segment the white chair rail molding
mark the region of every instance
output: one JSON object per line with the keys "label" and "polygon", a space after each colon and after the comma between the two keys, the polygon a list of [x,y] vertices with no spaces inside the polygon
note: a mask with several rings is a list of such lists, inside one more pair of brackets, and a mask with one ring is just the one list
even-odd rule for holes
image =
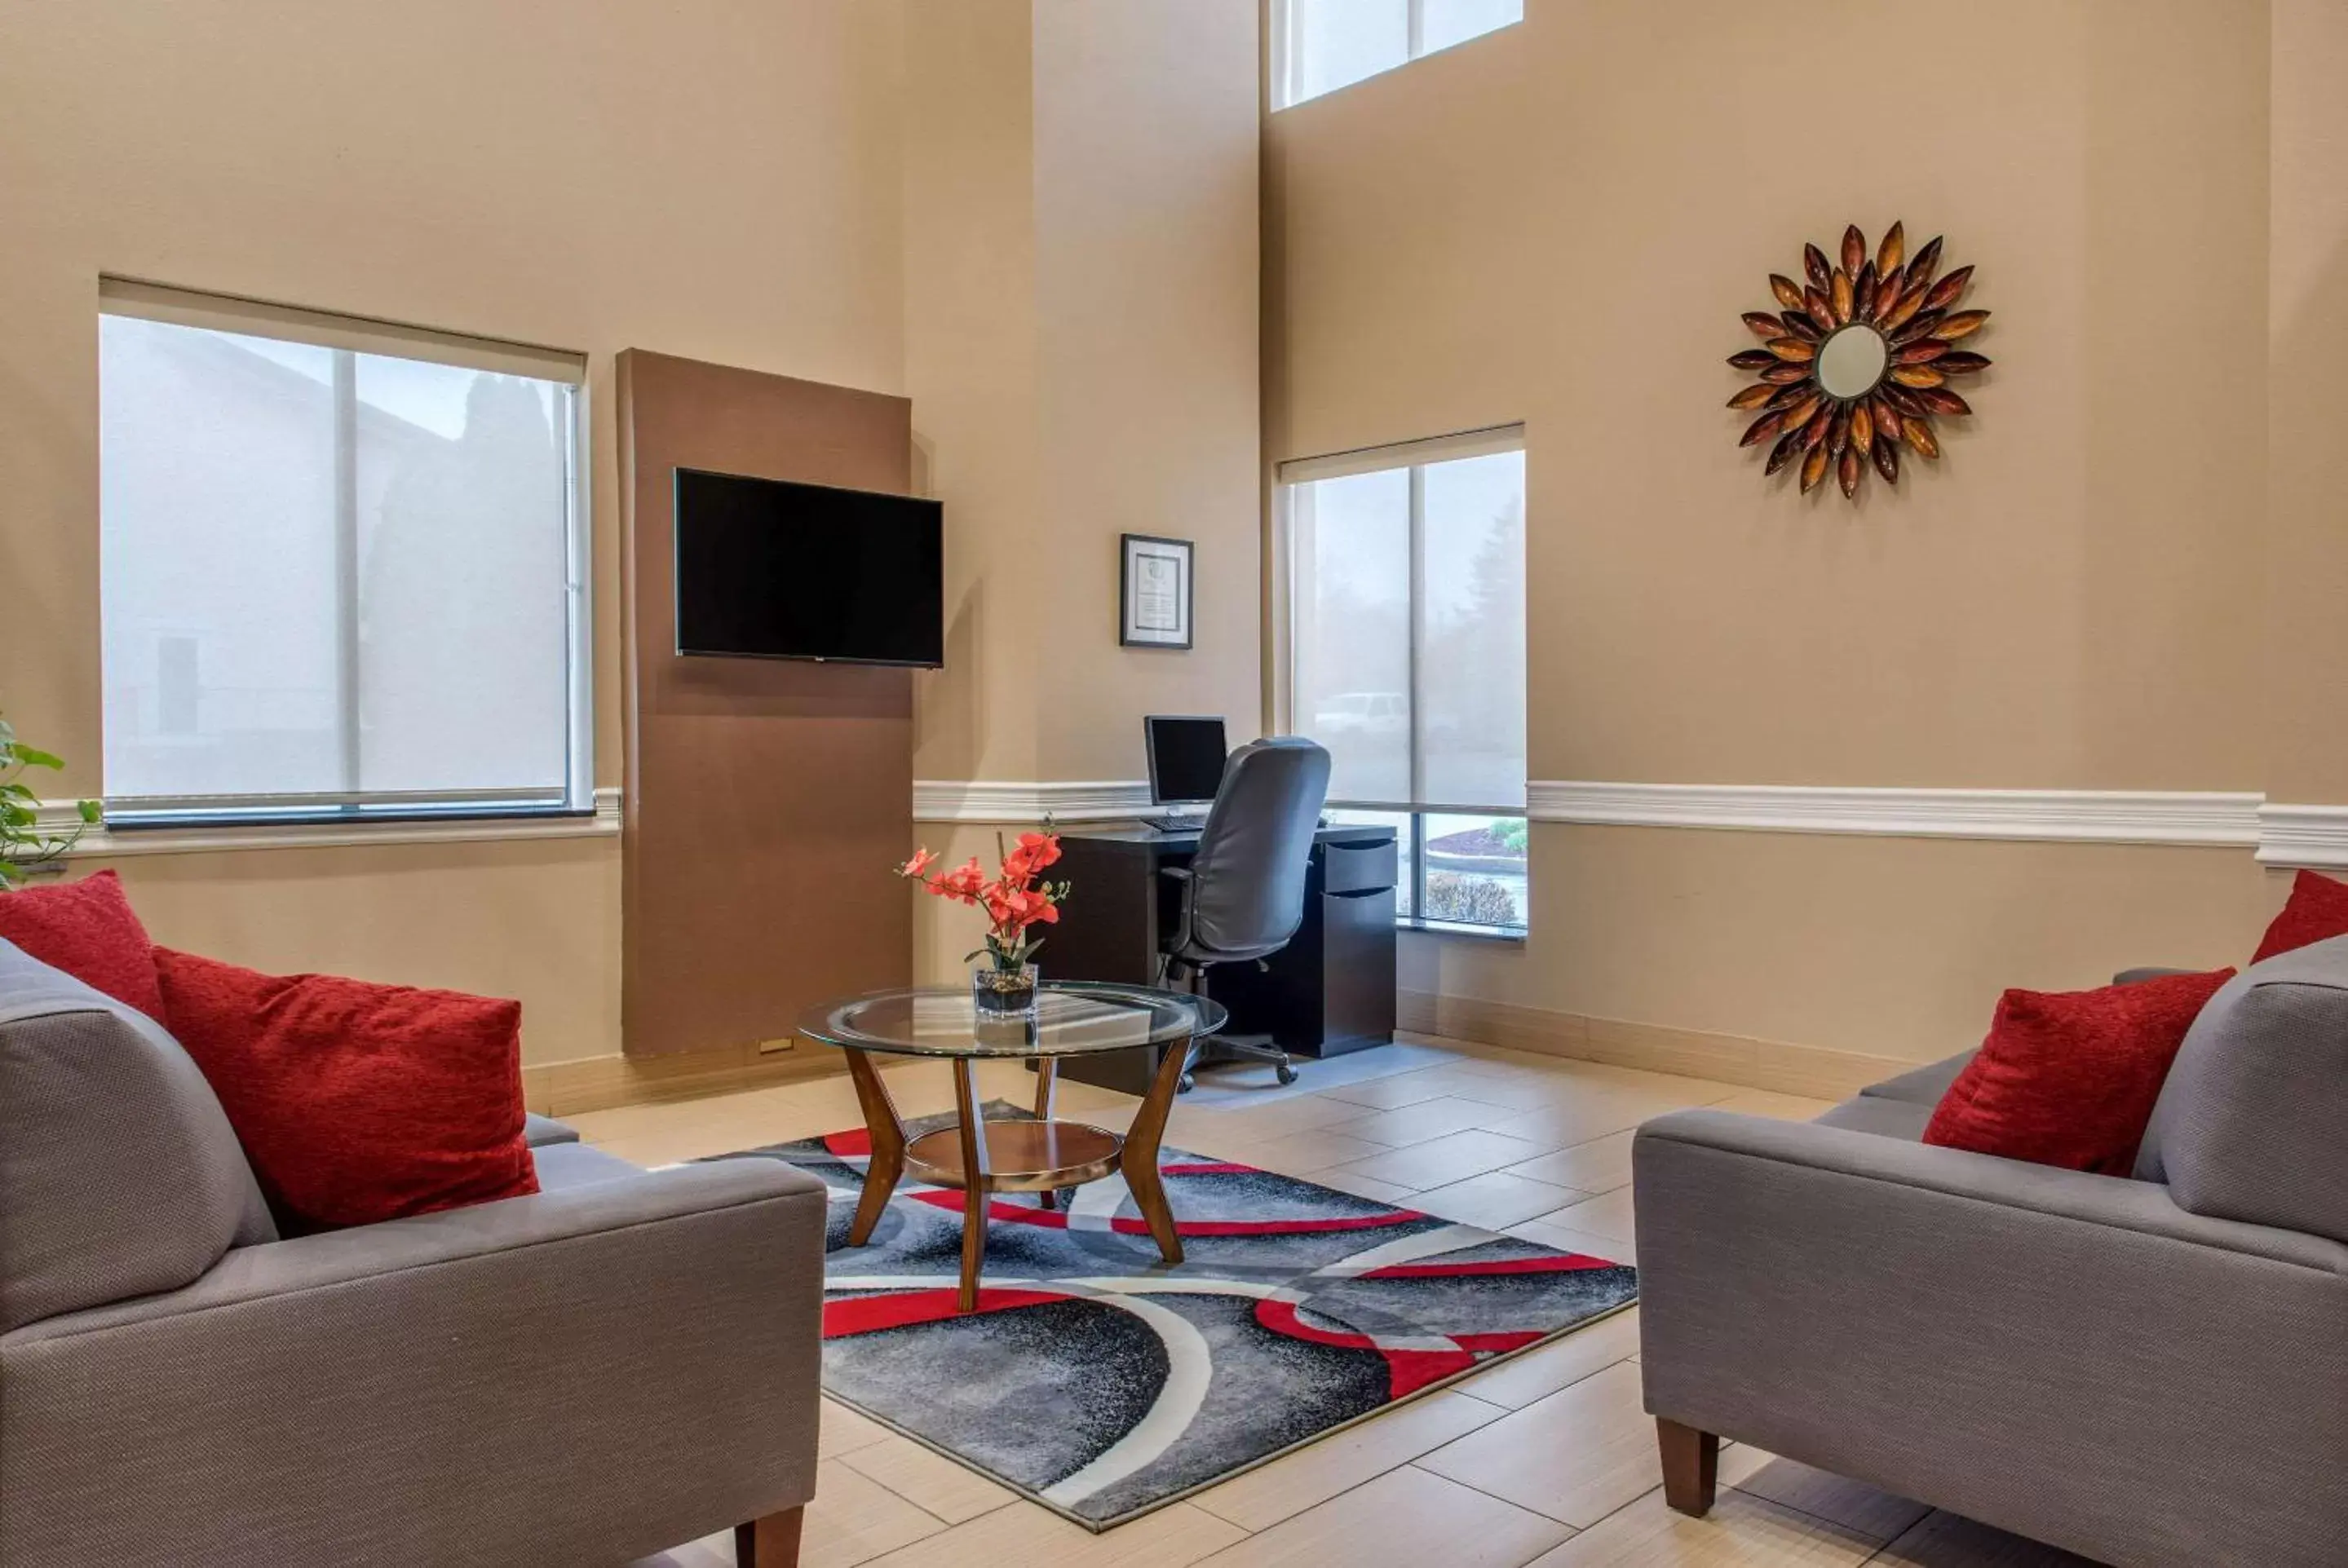
{"label": "white chair rail molding", "polygon": [[[1704,784],[1536,780],[1528,784],[1528,815],[1534,822],[1693,829],[2253,848],[2260,863],[2281,866],[2348,867],[2348,804],[2275,803],[2254,792],[2104,791],[1760,784]],[[924,822],[1096,821],[1138,815],[1149,807],[1146,781],[919,781],[915,784],[914,815]]]}

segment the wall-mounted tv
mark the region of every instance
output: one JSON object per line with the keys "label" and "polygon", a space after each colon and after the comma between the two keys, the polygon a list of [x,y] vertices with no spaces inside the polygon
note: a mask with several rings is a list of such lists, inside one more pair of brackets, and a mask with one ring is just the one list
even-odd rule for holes
{"label": "wall-mounted tv", "polygon": [[675,471],[676,640],[680,655],[799,659],[926,667],[942,664],[942,507],[934,500],[679,468]]}

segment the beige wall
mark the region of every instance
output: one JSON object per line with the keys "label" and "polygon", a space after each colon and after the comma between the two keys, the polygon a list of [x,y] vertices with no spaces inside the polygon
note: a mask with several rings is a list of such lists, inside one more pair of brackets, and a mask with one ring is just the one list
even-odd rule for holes
{"label": "beige wall", "polygon": [[[1851,0],[1818,0],[1800,19],[1729,0],[1529,0],[1526,23],[1268,119],[1266,455],[1274,460],[1522,418],[1528,428],[1531,777],[1635,782],[2262,791],[2271,753],[2308,754],[2291,799],[2348,799],[2348,757],[2306,688],[2291,719],[2271,720],[2257,693],[2278,649],[2336,692],[2348,641],[2312,605],[2343,580],[2322,400],[2286,452],[2279,418],[2272,481],[2304,487],[2298,556],[2269,582],[2269,31],[2259,0],[1995,0],[1947,17]],[[1533,840],[1534,934],[1527,948],[1414,942],[1404,984],[1581,1013],[1920,1058],[1976,1040],[2001,985],[2085,985],[2128,961],[2240,961],[2277,892],[2245,852],[1538,825]],[[1856,508],[1828,488],[1805,499],[1735,445],[1737,311],[1771,307],[1765,280],[1856,220],[1873,240],[1894,217],[1979,270],[1971,302],[1994,311],[1972,422],[1943,421],[1944,461],[1908,465],[1896,495],[1871,477]],[[2287,180],[2323,187],[2289,217],[2335,262],[2340,160],[2274,161],[2279,226]],[[2303,70],[2301,116],[2333,118],[2322,62],[2276,68],[2279,143],[2283,83]],[[2305,312],[2339,316],[2328,273],[2299,281]],[[2294,26],[2335,25],[2311,3]]]}
{"label": "beige wall", "polygon": [[2274,0],[2272,14],[2272,199],[2269,231],[2269,548],[2268,661],[2264,672],[2271,793],[2286,801],[2348,800],[2348,725],[2340,722],[2342,692],[2348,692],[2348,445],[2338,437],[2342,383],[2335,368],[2348,344],[2348,97],[2340,88],[2348,67],[2348,9],[2326,0]]}
{"label": "beige wall", "polygon": [[[576,349],[591,356],[600,783],[619,783],[619,614],[611,356],[629,345],[914,397],[918,480],[949,505],[949,669],[922,680],[919,773],[932,779],[1138,777],[1141,712],[1226,711],[1243,733],[1256,725],[1259,487],[1256,10],[1241,0],[688,0],[671,5],[422,0],[389,9],[343,0],[124,0],[101,7],[12,5],[0,19],[0,548],[12,603],[0,623],[0,703],[28,734],[73,761],[59,791],[99,791],[95,286],[102,272]],[[126,857],[120,867],[160,939],[271,968],[326,968],[514,995],[525,1001],[526,1056],[538,1063],[618,1050],[618,845],[612,839]],[[1199,649],[1184,655],[1117,648],[1117,533],[1170,533],[1200,541]],[[966,948],[967,927],[927,908],[922,948]]]}
{"label": "beige wall", "polygon": [[[344,0],[120,0],[103,6],[11,5],[0,18],[0,182],[7,211],[0,268],[0,548],[12,608],[0,620],[0,701],[26,733],[73,762],[64,789],[99,790],[95,287],[102,272],[567,347],[592,356],[600,782],[619,782],[617,540],[610,390],[611,354],[631,344],[890,392],[902,391],[901,16],[891,0],[690,0],[673,5],[420,0],[389,8]],[[316,968],[520,996],[532,1061],[617,1050],[617,841],[576,838],[549,843],[138,857],[121,867],[160,939],[279,969]]]}
{"label": "beige wall", "polygon": [[[1038,424],[1045,479],[1042,544],[1050,585],[1026,603],[1044,640],[1036,692],[1040,780],[1143,778],[1141,716],[1153,712],[1225,713],[1235,740],[1258,733],[1261,658],[1259,76],[1255,0],[1038,0],[1036,15],[1036,208],[1043,365]],[[1196,541],[1193,648],[1187,651],[1122,648],[1117,643],[1120,532],[1167,535]]]}
{"label": "beige wall", "polygon": [[[919,456],[950,516],[948,668],[918,678],[916,775],[924,780],[1078,781],[1143,777],[1139,718],[1149,712],[1225,712],[1237,737],[1254,735],[1260,720],[1259,96],[1255,0],[911,0],[908,33],[907,363]],[[1125,531],[1196,540],[1194,649],[1185,652],[1117,646],[1118,535]],[[922,897],[917,917],[916,973],[948,979],[979,938],[975,912]],[[922,839],[956,862],[973,854],[994,865],[994,825],[922,824]]]}
{"label": "beige wall", "polygon": [[[909,13],[907,373],[921,453],[956,526],[950,552],[948,669],[920,680],[917,778],[1090,781],[1142,777],[1140,715],[1156,711],[1224,712],[1242,738],[1259,725],[1259,97],[1255,0],[914,0]],[[1186,537],[1198,543],[1193,651],[1125,650],[1116,641],[1120,532]]]}

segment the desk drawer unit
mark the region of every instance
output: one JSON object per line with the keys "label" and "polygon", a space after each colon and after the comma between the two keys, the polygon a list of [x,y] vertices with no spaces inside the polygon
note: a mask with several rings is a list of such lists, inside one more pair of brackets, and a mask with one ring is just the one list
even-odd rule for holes
{"label": "desk drawer unit", "polygon": [[1332,844],[1323,847],[1325,860],[1322,891],[1330,895],[1350,895],[1373,893],[1395,888],[1399,878],[1396,844],[1390,838],[1383,844],[1357,846]]}

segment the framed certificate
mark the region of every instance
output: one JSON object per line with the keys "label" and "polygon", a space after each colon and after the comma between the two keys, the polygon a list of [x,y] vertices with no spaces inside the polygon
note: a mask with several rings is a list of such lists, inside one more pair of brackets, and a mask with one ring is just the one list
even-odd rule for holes
{"label": "framed certificate", "polygon": [[1131,534],[1121,535],[1120,643],[1125,646],[1187,650],[1192,647],[1192,578],[1193,547],[1192,541]]}

